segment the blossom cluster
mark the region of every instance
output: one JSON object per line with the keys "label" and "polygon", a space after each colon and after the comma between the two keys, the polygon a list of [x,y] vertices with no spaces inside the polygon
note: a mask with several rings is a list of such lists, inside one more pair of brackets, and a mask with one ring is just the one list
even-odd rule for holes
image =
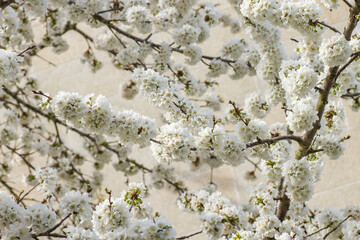
{"label": "blossom cluster", "polygon": [[[348,207],[340,210],[311,208],[308,203],[314,193],[314,183],[320,180],[322,170],[327,159],[336,160],[345,152],[343,144],[351,136],[342,136],[346,121],[345,108],[340,98],[351,99],[353,111],[360,109],[359,28],[356,27],[360,6],[358,1],[343,1],[353,15],[343,35],[321,18],[322,10],[315,0],[227,0],[237,14],[228,15],[222,10],[225,3],[216,4],[194,0],[33,0],[17,0],[0,2],[0,95],[2,120],[0,126],[0,182],[12,195],[0,190],[0,234],[2,239],[35,239],[45,236],[80,240],[125,239],[176,239],[176,231],[166,218],[143,201],[150,192],[147,186],[159,189],[166,186],[179,192],[178,207],[186,212],[199,215],[201,232],[211,239],[310,239],[358,239],[360,231],[360,208]],[[83,96],[75,92],[60,91],[54,96],[48,96],[39,89],[41,85],[30,75],[33,55],[41,58],[42,49],[49,48],[56,54],[64,53],[70,48],[65,35],[70,31],[86,39],[87,48],[79,59],[90,66],[91,71],[98,72],[103,65],[101,52],[108,54],[117,71],[125,70],[133,73],[131,78],[121,82],[122,96],[132,101],[137,93],[161,110],[163,120],[158,129],[156,121],[131,110],[115,111],[105,96],[91,94]],[[233,203],[218,191],[213,174],[224,163],[236,168],[247,160],[254,168],[245,174],[249,181],[261,174],[266,182],[249,189],[249,203],[240,205]],[[239,79],[247,75],[256,76],[260,86],[265,83],[266,92],[254,92],[230,102],[220,116],[221,105],[228,96],[217,95],[217,85],[223,85],[222,78]],[[143,183],[130,183],[126,191],[114,193],[106,189],[105,196],[101,193],[105,165],[110,163],[117,173],[122,172],[128,179],[139,173],[143,174]],[[210,183],[197,192],[177,178],[175,166],[189,164],[193,170],[202,167],[210,170]],[[217,55],[211,56],[202,46],[219,24],[237,35],[219,47]],[[26,193],[13,187],[13,170],[20,164],[25,164],[28,170],[23,181],[32,188]],[[150,168],[151,161],[139,162],[130,154],[133,144],[150,148],[157,163]],[[284,51],[281,29],[292,28],[300,34],[294,41],[295,52]],[[68,145],[67,139],[63,137],[65,129],[83,138],[84,154]],[[272,123],[266,118],[273,109],[285,112],[275,117],[284,121]],[[332,10],[340,5],[339,0],[320,0],[324,6]],[[323,33],[330,30],[337,33],[327,38]],[[43,27],[44,31],[33,31],[34,25]],[[38,193],[35,200],[28,197],[33,191]],[[47,160],[45,166],[32,159]],[[56,129],[49,128],[44,119],[52,123]],[[202,67],[207,71],[193,73]],[[87,32],[82,27],[96,30]]]}
{"label": "blossom cluster", "polygon": [[99,95],[95,100],[93,94],[82,97],[78,93],[60,92],[50,100],[49,106],[54,114],[66,120],[71,124],[75,126],[86,126],[87,131],[98,134],[103,134],[116,137],[124,143],[131,142],[137,143],[141,145],[148,145],[150,142],[150,138],[156,137],[157,131],[155,121],[147,117],[141,115],[131,110],[113,112],[111,105],[104,96]]}

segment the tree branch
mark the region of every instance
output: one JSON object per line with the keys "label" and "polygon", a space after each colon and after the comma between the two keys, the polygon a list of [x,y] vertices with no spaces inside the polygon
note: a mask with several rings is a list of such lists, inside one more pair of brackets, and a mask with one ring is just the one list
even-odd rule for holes
{"label": "tree branch", "polygon": [[303,143],[303,139],[301,137],[292,135],[287,135],[283,136],[280,136],[268,139],[259,139],[255,142],[247,144],[246,147],[249,148],[259,145],[264,144],[271,144],[279,141],[286,140],[292,140],[298,142],[301,146]]}
{"label": "tree branch", "polygon": [[[89,134],[75,128],[68,125],[64,122],[59,119],[55,116],[51,114],[46,113],[35,107],[27,103],[16,95],[16,94],[11,91],[4,86],[3,85],[3,90],[15,100],[20,104],[26,107],[30,110],[58,124],[63,126],[72,131],[89,140],[97,145],[98,147],[96,139]],[[132,164],[139,168],[144,170],[147,172],[151,173],[153,171],[152,170],[138,163],[134,160],[126,159],[127,162]],[[178,185],[178,183],[175,183],[170,180],[165,178],[164,180],[176,188],[176,190],[180,193],[184,192],[187,189]],[[120,152],[117,150],[108,145],[103,145],[103,147],[114,153],[118,156],[120,156]]]}
{"label": "tree branch", "polygon": [[318,24],[328,28],[329,29],[335,32],[336,33],[342,34],[341,33],[341,32],[334,27],[331,26],[325,23],[318,20],[314,20],[316,21],[311,21],[311,23],[315,25]]}
{"label": "tree branch", "polygon": [[[148,42],[148,38],[142,38],[138,37],[126,32],[119,28],[110,21],[101,16],[98,13],[93,15],[94,18],[120,34],[124,36],[137,42],[146,43],[150,45],[150,47],[155,48],[160,48],[161,46],[162,45],[149,41]],[[228,59],[218,57],[214,57],[205,55],[202,55],[202,58],[205,59],[209,60],[218,59],[225,62],[230,63],[235,63],[236,61]],[[177,52],[183,54],[184,52],[182,49],[178,48],[171,48],[172,52]]]}
{"label": "tree branch", "polygon": [[341,72],[342,72],[354,61],[360,56],[360,51],[353,53],[350,58],[347,62],[347,63],[342,66],[338,71],[336,75],[335,80],[336,82],[336,79],[340,76]]}
{"label": "tree branch", "polygon": [[51,233],[54,231],[67,219],[73,214],[71,213],[68,214],[68,215],[63,218],[60,222],[53,227],[46,231],[42,233],[37,234],[33,234],[32,237],[35,238],[41,236],[51,236],[61,238],[66,238],[66,236],[65,235],[53,234]]}
{"label": "tree branch", "polygon": [[350,8],[352,8],[353,7],[351,3],[346,0],[343,0],[344,3]]}
{"label": "tree branch", "polygon": [[180,240],[187,239],[202,233],[202,229],[201,231],[195,233],[185,236],[177,238],[176,239],[176,240]]}
{"label": "tree branch", "polygon": [[341,98],[353,98],[359,96],[360,96],[360,92],[355,92],[357,93],[347,93],[342,95]]}
{"label": "tree branch", "polygon": [[15,3],[15,0],[0,0],[0,8],[3,9],[10,5],[10,4]]}
{"label": "tree branch", "polygon": [[342,224],[346,221],[351,217],[353,216],[350,215],[348,216],[343,220],[333,229],[325,235],[323,239],[325,240],[328,236],[339,228],[341,224]]}
{"label": "tree branch", "polygon": [[[318,119],[313,125],[312,129],[306,132],[302,138],[303,142],[300,147],[296,153],[295,158],[299,160],[308,154],[312,143],[317,132],[321,126],[321,121],[325,108],[325,107],[328,102],[328,97],[331,89],[338,75],[339,66],[330,67],[327,75],[324,80],[322,87],[321,86],[322,91],[319,91],[319,97],[317,103],[316,108]],[[357,5],[351,8],[350,11],[349,21],[347,26],[344,30],[343,34],[345,38],[349,41],[352,33],[356,26],[358,21],[357,16],[360,12],[359,3]],[[286,218],[287,212],[289,208],[289,201],[286,195],[285,189],[283,195],[284,196],[283,200],[280,200],[278,210],[276,214],[281,221]],[[349,64],[345,64],[345,69],[351,62]],[[353,58],[354,56],[350,57]]]}

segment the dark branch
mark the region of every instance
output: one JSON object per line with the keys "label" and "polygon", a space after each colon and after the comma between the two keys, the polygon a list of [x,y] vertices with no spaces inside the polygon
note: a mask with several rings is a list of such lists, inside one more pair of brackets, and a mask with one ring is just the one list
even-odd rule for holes
{"label": "dark branch", "polygon": [[249,148],[259,145],[264,144],[271,144],[279,141],[286,140],[292,140],[298,142],[299,144],[303,144],[303,139],[301,137],[292,135],[286,135],[284,136],[280,136],[268,139],[259,139],[255,142],[247,144],[246,147]]}
{"label": "dark branch", "polygon": [[176,240],[180,240],[187,239],[202,233],[202,229],[201,231],[195,233],[185,236],[177,238],[176,239]]}

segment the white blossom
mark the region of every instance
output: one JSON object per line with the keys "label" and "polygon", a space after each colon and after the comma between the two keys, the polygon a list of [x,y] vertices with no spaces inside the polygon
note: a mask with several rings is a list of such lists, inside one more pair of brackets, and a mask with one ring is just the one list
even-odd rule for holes
{"label": "white blossom", "polygon": [[324,39],[320,46],[319,52],[321,60],[327,65],[327,66],[332,67],[343,64],[350,56],[351,52],[351,48],[349,44],[342,34],[336,34],[330,39]]}

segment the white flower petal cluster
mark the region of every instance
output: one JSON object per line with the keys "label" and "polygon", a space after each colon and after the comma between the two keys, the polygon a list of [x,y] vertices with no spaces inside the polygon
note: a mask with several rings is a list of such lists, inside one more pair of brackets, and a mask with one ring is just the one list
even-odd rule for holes
{"label": "white flower petal cluster", "polygon": [[295,61],[289,60],[291,61],[284,61],[282,64],[280,73],[279,73],[281,81],[282,86],[287,93],[294,97],[302,98],[314,92],[314,88],[317,83],[317,79],[318,77],[314,69],[306,65],[301,62]]}
{"label": "white flower petal cluster", "polygon": [[212,27],[218,24],[222,16],[222,12],[220,12],[217,8],[215,4],[208,2],[207,2],[203,4],[202,3],[201,7],[198,12],[198,18],[201,18],[204,22],[206,24],[210,27]]}
{"label": "white flower petal cluster", "polygon": [[274,196],[275,198],[277,193],[276,189],[270,187],[263,184],[261,184],[249,190],[250,194],[249,193],[250,200],[255,207],[259,210],[261,215],[272,215],[274,212],[276,207],[276,203],[274,199]]}
{"label": "white flower petal cluster", "polygon": [[317,137],[314,145],[320,149],[323,149],[324,153],[332,160],[336,160],[337,159],[343,154],[344,150],[341,139],[338,135],[330,134],[328,134],[324,135],[324,134]]}
{"label": "white flower petal cluster", "polygon": [[168,7],[168,8],[163,9],[157,13],[154,17],[153,21],[155,28],[159,31],[164,31],[168,30],[172,27],[177,23],[177,19],[179,15],[179,13],[176,8],[172,7]]}
{"label": "white flower petal cluster", "polygon": [[[354,71],[354,69],[350,67],[341,72],[336,81],[333,85],[330,91],[330,99],[333,99],[341,97],[342,95],[347,93],[348,89],[355,87],[356,87],[357,83],[356,76],[356,71]],[[352,63],[356,65],[358,63]]]}
{"label": "white flower petal cluster", "polygon": [[272,1],[262,0],[255,1],[247,0],[243,0],[241,6],[241,13],[246,16],[250,16],[254,19],[261,21],[265,21],[269,19],[276,20],[281,14],[280,6],[280,2],[279,1],[271,0]]}
{"label": "white flower petal cluster", "polygon": [[148,20],[149,18],[150,12],[149,14],[149,9],[144,6],[139,5],[135,5],[127,9],[126,16],[126,18],[127,22],[136,27],[137,29],[140,33],[147,33],[151,31],[152,29],[152,22]]}
{"label": "white flower petal cluster", "polygon": [[25,10],[29,11],[30,14],[36,16],[44,16],[47,11],[48,5],[48,0],[36,0],[30,1],[20,0],[15,1],[18,2],[24,6]]}
{"label": "white flower petal cluster", "polygon": [[56,169],[48,167],[47,168],[41,169],[42,168],[37,168],[34,174],[36,179],[39,184],[38,191],[42,193],[47,196],[48,196],[52,195],[55,191],[56,186],[58,178],[58,174]]}
{"label": "white flower petal cluster", "polygon": [[227,133],[224,129],[216,125],[214,129],[209,127],[202,129],[199,133],[199,135],[195,137],[196,148],[204,161],[208,164],[213,167],[218,167],[224,162],[231,165],[236,166],[244,162],[244,159],[246,154],[245,150],[246,146],[245,145],[236,134],[231,133]]}
{"label": "white flower petal cluster", "polygon": [[248,120],[250,121],[245,120],[246,124],[244,122],[240,121],[235,125],[235,130],[236,132],[245,143],[248,143],[257,140],[257,138],[263,139],[267,139],[269,137],[269,133],[267,124],[263,121],[258,119],[253,119],[255,120]]}
{"label": "white flower petal cluster", "polygon": [[225,57],[229,57],[232,59],[237,60],[242,54],[245,50],[245,49],[248,44],[244,39],[238,40],[240,39],[232,39],[229,43],[225,44],[220,51],[222,56]]}
{"label": "white flower petal cluster", "polygon": [[307,201],[311,198],[313,191],[313,177],[307,160],[303,158],[299,160],[293,159],[286,162],[283,166],[283,174],[288,185],[288,189],[287,194],[291,200],[301,202]]}
{"label": "white flower petal cluster", "polygon": [[204,83],[196,79],[192,76],[191,72],[187,66],[179,64],[178,64],[173,67],[174,76],[174,80],[176,80],[179,82],[184,85],[184,91],[187,95],[194,96],[202,96],[206,91],[206,87]]}
{"label": "white flower petal cluster", "polygon": [[319,72],[323,71],[323,65],[321,60],[320,59],[319,54],[319,50],[321,42],[321,38],[309,39],[305,38],[300,40],[299,41],[297,49],[297,52],[301,60],[316,71]]}
{"label": "white flower petal cluster", "polygon": [[26,216],[26,210],[18,205],[14,200],[10,198],[6,192],[2,191],[0,191],[0,231],[3,235],[3,231],[12,227],[10,226],[14,226],[16,225],[17,227],[22,226],[20,225],[26,226],[27,221]]}
{"label": "white flower petal cluster", "polygon": [[100,238],[91,230],[80,227],[69,226],[64,229],[63,230],[69,240],[100,240]]}
{"label": "white flower petal cluster", "polygon": [[257,239],[265,237],[271,238],[274,237],[274,236],[277,231],[276,229],[279,228],[281,222],[280,221],[275,215],[266,215],[258,217],[254,223],[254,226],[256,233],[255,235]]}
{"label": "white flower petal cluster", "polygon": [[151,69],[146,70],[138,68],[134,70],[133,79],[136,83],[139,89],[139,92],[146,97],[148,101],[161,109],[167,111],[164,115],[168,122],[178,122],[180,121],[185,124],[187,123],[189,128],[202,128],[205,126],[210,126],[212,122],[213,113],[208,109],[201,110],[199,106],[191,103],[188,98],[182,97],[180,95],[180,91],[179,87],[175,81],[166,77]]}
{"label": "white flower petal cluster", "polygon": [[233,166],[237,166],[243,163],[244,163],[245,156],[246,154],[245,150],[246,146],[245,145],[236,134],[224,134],[221,140],[221,145],[215,151],[215,152],[224,162]]}
{"label": "white flower petal cluster", "polygon": [[144,146],[150,143],[149,139],[155,137],[157,133],[156,124],[154,120],[130,110],[126,111],[113,112],[110,104],[104,96],[100,95],[94,100],[93,94],[83,97],[75,93],[59,92],[50,102],[50,108],[54,111],[55,115],[63,118],[73,125],[79,126],[91,132],[92,133],[103,134],[119,138],[122,142],[133,142]]}
{"label": "white flower petal cluster", "polygon": [[97,205],[93,214],[92,218],[93,228],[96,234],[100,236],[104,236],[108,233],[119,228],[123,228],[127,227],[130,221],[129,206],[119,198],[111,198],[111,206],[108,198],[107,200],[106,200]]}
{"label": "white flower petal cluster", "polygon": [[207,74],[208,77],[213,78],[219,77],[219,76],[227,73],[228,69],[228,64],[225,62],[219,59],[214,59],[209,63],[209,67],[208,67],[210,71]]}
{"label": "white flower petal cluster", "polygon": [[240,59],[238,60],[232,64],[232,69],[234,72],[234,74],[230,75],[230,78],[234,80],[240,79],[244,77],[249,71],[249,67],[247,63],[244,61]]}
{"label": "white flower petal cluster", "polygon": [[351,53],[351,48],[348,41],[345,38],[342,34],[337,34],[330,38],[331,39],[325,38],[323,41],[320,46],[319,53],[321,59],[324,63],[327,66],[332,67],[340,65],[346,62],[346,60],[350,57]]}
{"label": "white flower petal cluster", "polygon": [[329,236],[333,236],[334,238],[342,234],[342,230],[345,226],[341,224],[339,226],[339,223],[344,220],[345,217],[343,215],[339,210],[332,209],[330,208],[326,208],[317,213],[314,220],[313,221],[313,226],[317,227],[313,229],[316,230],[326,227],[328,228],[328,231],[324,232],[320,232],[319,236],[320,238],[324,238],[327,233],[327,232],[332,231],[334,232]]}
{"label": "white flower petal cluster", "polygon": [[221,193],[217,191],[213,192],[209,192],[205,190],[201,190],[197,192],[193,191],[188,191],[183,193],[178,201],[178,205],[181,210],[192,213],[198,213],[201,221],[202,219],[202,227],[207,234],[210,239],[219,239],[219,232],[228,234],[235,233],[239,227],[243,229],[249,229],[249,225],[247,222],[249,216],[240,207],[235,205],[231,203],[229,199],[221,195]]}
{"label": "white flower petal cluster", "polygon": [[23,60],[23,58],[17,55],[17,53],[7,50],[0,49],[0,84],[7,84],[13,82],[19,78],[21,70],[20,69],[20,64]]}
{"label": "white flower petal cluster", "polygon": [[309,130],[313,127],[313,125],[318,119],[317,112],[315,109],[316,100],[315,100],[311,97],[307,97],[294,102],[290,112],[289,110],[287,113],[286,122],[287,122],[291,130],[297,132],[301,132]]}
{"label": "white flower petal cluster", "polygon": [[[0,16],[0,32],[1,36],[5,37],[9,37],[13,34],[15,34],[19,27],[20,23],[20,21],[17,14],[13,8],[12,7],[8,7],[3,9],[2,10]],[[2,50],[1,48],[0,53],[3,54],[5,53],[2,53],[3,49]]]}
{"label": "white flower petal cluster", "polygon": [[91,15],[102,10],[104,5],[105,1],[91,0],[78,0],[71,4],[67,4],[65,5],[68,12],[68,16],[72,21],[76,22],[80,22],[84,21],[94,27],[98,26],[96,22],[93,22],[93,19]]}
{"label": "white flower petal cluster", "polygon": [[173,91],[176,91],[172,87],[172,85],[167,78],[152,70],[151,69],[145,70],[138,68],[134,70],[133,78],[137,85],[141,94],[147,98],[150,102],[159,107],[163,109],[170,109],[174,107],[172,101],[173,95]]}
{"label": "white flower petal cluster", "polygon": [[172,36],[175,42],[176,43],[180,45],[190,45],[197,42],[199,36],[201,31],[200,29],[189,24],[185,24],[180,28],[175,29],[173,32]]}
{"label": "white flower petal cluster", "polygon": [[343,105],[341,101],[329,101],[325,108],[323,116],[321,123],[322,128],[321,126],[320,132],[325,133],[331,133],[336,135],[340,134],[343,130],[343,125],[345,121],[345,110]]}
{"label": "white flower petal cluster", "polygon": [[108,233],[105,238],[109,240],[128,239],[153,239],[170,240],[174,240],[176,235],[176,231],[172,227],[169,222],[169,221],[162,217],[157,217],[157,216],[152,219],[135,219],[130,227],[126,229],[122,229],[120,228]]}
{"label": "white flower petal cluster", "polygon": [[30,220],[31,225],[31,229],[36,233],[41,233],[53,227],[56,223],[56,215],[53,211],[48,209],[44,204],[38,203],[33,205],[32,205],[27,208]]}
{"label": "white flower petal cluster", "polygon": [[96,48],[96,49],[109,51],[112,50],[121,48],[121,45],[119,41],[110,30],[105,32],[97,35],[96,36],[94,39],[94,45]]}
{"label": "white flower petal cluster", "polygon": [[77,222],[78,226],[82,226],[86,227],[90,224],[91,220],[92,212],[91,206],[92,200],[88,195],[87,193],[82,193],[79,191],[75,191],[73,190],[68,192],[60,199],[60,203],[59,208],[60,209],[63,216],[65,216],[69,214],[74,214],[76,222]]}
{"label": "white flower petal cluster", "polygon": [[272,1],[262,0],[255,1],[249,0],[245,0],[238,3],[239,11],[246,17],[261,22],[269,21],[273,24],[282,27],[291,27],[295,29],[306,36],[313,37],[317,35],[321,32],[321,26],[314,24],[310,23],[317,20],[322,12],[322,10],[317,3],[311,0],[297,1],[282,1],[270,0]]}
{"label": "white flower petal cluster", "polygon": [[29,231],[29,229],[26,225],[18,223],[13,223],[15,224],[12,224],[7,228],[2,231],[1,230],[2,238],[2,239],[7,239],[11,240],[14,239],[29,240],[33,239]]}
{"label": "white flower petal cluster", "polygon": [[258,118],[264,118],[269,111],[270,111],[270,107],[265,100],[262,95],[261,96],[259,92],[254,92],[252,93],[247,95],[247,96],[244,103],[245,106],[244,107],[245,112],[251,117]]}
{"label": "white flower petal cluster", "polygon": [[192,141],[191,136],[187,128],[185,128],[179,123],[173,123],[171,124],[162,126],[156,139],[160,143],[154,142],[151,143],[151,147],[153,154],[154,158],[160,163],[170,163],[174,161],[184,161],[195,158],[194,153],[191,149],[194,145]]}
{"label": "white flower petal cluster", "polygon": [[84,115],[83,122],[91,132],[94,132],[99,134],[103,133],[108,129],[109,129],[112,116],[111,106],[107,99],[103,95],[99,95],[94,102],[94,98],[93,94],[89,94],[91,95],[85,96],[84,101],[87,105],[86,112]]}
{"label": "white flower petal cluster", "polygon": [[81,96],[77,93],[72,93],[68,92],[60,91],[56,96],[52,98],[50,107],[54,114],[58,116],[67,120],[67,122],[75,126],[79,126],[79,125],[81,121],[80,120],[87,110],[88,109],[86,104],[84,101],[83,97]]}
{"label": "white flower petal cluster", "polygon": [[209,238],[208,239],[212,240],[219,239],[220,237],[223,233],[223,225],[222,220],[223,220],[221,215],[217,213],[211,212],[203,212],[199,217],[203,222],[203,224],[201,226],[203,231],[207,234]]}
{"label": "white flower petal cluster", "polygon": [[339,6],[338,1],[339,0],[321,0],[321,1],[324,5],[326,7],[330,9],[335,9]]}
{"label": "white flower petal cluster", "polygon": [[270,146],[271,157],[267,159],[262,159],[261,163],[262,175],[264,175],[268,180],[273,181],[277,181],[281,179],[282,175],[282,168],[284,163],[288,161],[290,157],[291,145],[286,141],[280,141],[276,143],[275,143]]}
{"label": "white flower petal cluster", "polygon": [[196,45],[192,44],[194,45],[185,46],[184,51],[184,55],[188,57],[185,61],[190,65],[194,65],[198,63],[201,60],[202,56],[202,52],[201,48]]}

